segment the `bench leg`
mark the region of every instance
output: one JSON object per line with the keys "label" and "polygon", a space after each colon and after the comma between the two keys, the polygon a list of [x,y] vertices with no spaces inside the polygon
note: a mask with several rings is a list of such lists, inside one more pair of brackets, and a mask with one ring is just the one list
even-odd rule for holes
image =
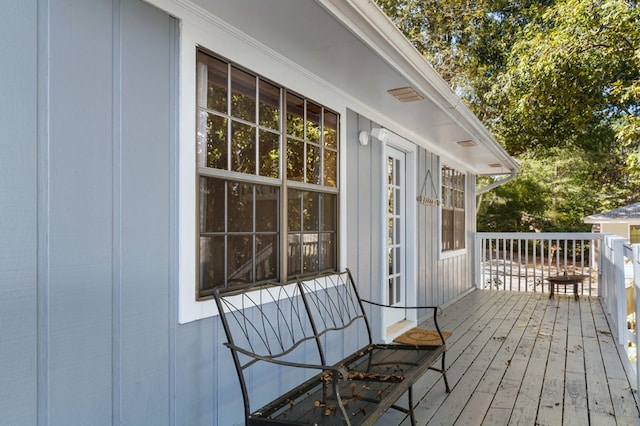
{"label": "bench leg", "polygon": [[442,373],[445,384],[445,388],[447,393],[449,393],[451,392],[446,375],[445,359],[446,351],[442,353]]}
{"label": "bench leg", "polygon": [[412,391],[412,386],[410,386],[408,390],[408,397],[409,411],[411,422],[411,424],[415,426],[417,424],[414,413],[414,409]]}

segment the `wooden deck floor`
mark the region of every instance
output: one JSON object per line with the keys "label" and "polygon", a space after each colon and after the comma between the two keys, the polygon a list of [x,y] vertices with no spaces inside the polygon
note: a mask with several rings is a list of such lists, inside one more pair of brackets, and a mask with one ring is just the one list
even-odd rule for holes
{"label": "wooden deck floor", "polygon": [[[414,387],[414,400],[419,402],[415,410],[419,425],[640,425],[636,393],[632,390],[605,315],[597,298],[582,297],[576,302],[572,296],[561,294],[550,300],[547,294],[485,291],[475,290],[445,309],[441,318],[441,329],[454,333],[447,341],[447,376],[453,392],[447,395],[440,375],[430,371]],[[391,409],[376,425],[410,425],[409,420],[399,412]]]}

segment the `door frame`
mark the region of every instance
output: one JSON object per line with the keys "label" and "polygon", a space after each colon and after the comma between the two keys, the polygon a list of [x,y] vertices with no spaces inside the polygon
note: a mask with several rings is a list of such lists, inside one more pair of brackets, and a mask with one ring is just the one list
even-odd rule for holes
{"label": "door frame", "polygon": [[[381,167],[382,172],[381,181],[382,205],[380,206],[383,220],[381,222],[380,231],[383,238],[383,245],[380,255],[380,271],[382,279],[379,289],[381,303],[388,303],[387,278],[387,218],[388,212],[387,199],[387,146],[405,153],[405,262],[406,273],[405,280],[405,303],[410,306],[415,304],[417,297],[417,236],[415,231],[417,226],[417,213],[416,205],[412,201],[416,199],[417,191],[417,165],[418,149],[417,145],[394,133],[388,132],[383,145]],[[382,312],[382,319],[381,323],[383,340],[390,342],[398,335],[417,324],[417,310],[407,310],[405,320],[398,323],[388,324],[389,313],[385,312],[393,308],[385,308]]]}

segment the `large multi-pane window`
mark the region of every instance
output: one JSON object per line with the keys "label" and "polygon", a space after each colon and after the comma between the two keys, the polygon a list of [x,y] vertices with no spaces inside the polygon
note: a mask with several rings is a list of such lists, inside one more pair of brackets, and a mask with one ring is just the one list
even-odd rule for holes
{"label": "large multi-pane window", "polygon": [[460,250],[465,248],[465,174],[446,166],[442,166],[441,182],[442,186],[441,190],[442,246],[442,251]]}
{"label": "large multi-pane window", "polygon": [[199,297],[206,297],[215,289],[269,280],[283,280],[337,268],[338,178],[338,139],[339,115],[323,106],[204,51],[197,50],[197,170],[199,178]]}

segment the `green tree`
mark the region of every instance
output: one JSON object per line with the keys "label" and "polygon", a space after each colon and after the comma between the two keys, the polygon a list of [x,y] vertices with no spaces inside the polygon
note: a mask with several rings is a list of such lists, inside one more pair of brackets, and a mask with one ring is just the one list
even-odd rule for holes
{"label": "green tree", "polygon": [[[526,227],[572,229],[580,225],[580,218],[594,212],[640,200],[640,169],[638,152],[640,141],[640,11],[636,1],[614,0],[512,1],[508,0],[480,0],[474,3],[455,0],[380,0],[379,4],[413,43],[466,101],[509,152],[521,161],[524,169],[515,180],[482,198],[479,210],[479,228],[486,226],[500,230],[522,229]],[[531,191],[544,195],[545,205],[527,202],[524,194]],[[498,214],[504,214],[505,221],[497,220]]]}

